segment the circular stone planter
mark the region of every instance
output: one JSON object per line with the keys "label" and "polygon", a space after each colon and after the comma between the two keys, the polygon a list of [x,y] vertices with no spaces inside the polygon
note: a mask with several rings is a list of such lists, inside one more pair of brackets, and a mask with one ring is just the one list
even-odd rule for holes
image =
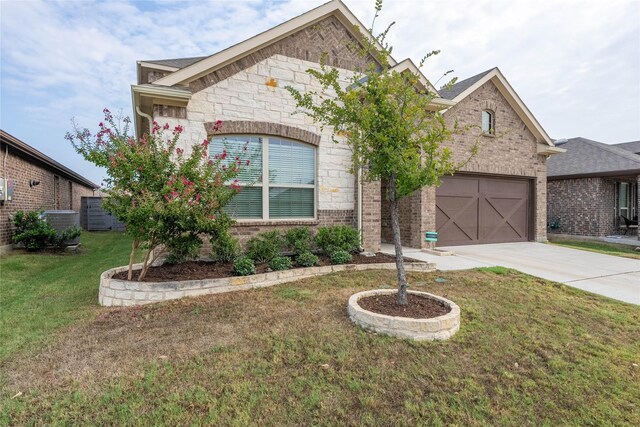
{"label": "circular stone planter", "polygon": [[391,316],[372,312],[364,309],[358,305],[358,300],[369,296],[391,294],[397,293],[397,289],[386,289],[359,292],[351,296],[348,303],[348,314],[352,321],[365,329],[402,338],[417,340],[445,340],[451,338],[460,328],[460,309],[458,305],[449,300],[426,292],[408,291],[408,293],[426,298],[430,298],[441,302],[450,308],[450,312],[444,315],[432,318],[414,318]]}

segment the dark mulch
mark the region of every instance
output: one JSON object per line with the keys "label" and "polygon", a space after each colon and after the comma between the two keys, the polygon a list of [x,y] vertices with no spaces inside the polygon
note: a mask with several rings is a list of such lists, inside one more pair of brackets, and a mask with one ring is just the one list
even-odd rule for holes
{"label": "dark mulch", "polygon": [[[219,263],[203,261],[189,261],[184,263],[174,264],[167,264],[155,267],[151,267],[142,282],[159,282],[183,280],[195,280],[213,278],[221,278],[234,276],[233,263]],[[391,263],[395,262],[395,257],[393,256],[377,252],[375,256],[366,256],[358,254],[354,254],[351,264],[362,264]],[[256,274],[264,273],[272,271],[267,263],[256,264]],[[319,266],[331,265],[329,257],[320,254],[319,259]],[[127,271],[116,274],[112,277],[122,280],[127,280]],[[139,272],[134,270],[133,279],[136,280]],[[405,258],[405,261],[417,262],[414,260]],[[293,259],[294,269],[299,267],[295,266]]]}
{"label": "dark mulch", "polygon": [[400,306],[397,302],[397,293],[384,295],[375,295],[358,300],[358,305],[364,309],[375,313],[393,316],[415,318],[431,318],[445,315],[451,311],[449,307],[439,301],[429,298],[419,296],[412,294],[408,294],[408,304],[405,306]]}

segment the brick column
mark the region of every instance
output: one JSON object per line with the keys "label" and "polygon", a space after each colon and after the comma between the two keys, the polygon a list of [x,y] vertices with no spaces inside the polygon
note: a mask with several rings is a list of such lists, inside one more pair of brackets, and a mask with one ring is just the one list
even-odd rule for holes
{"label": "brick column", "polygon": [[433,242],[426,242],[424,236],[424,232],[431,231],[436,231],[436,186],[427,186],[422,189],[421,196],[422,201],[421,206],[421,224],[422,230],[421,249],[433,249],[437,245]]}
{"label": "brick column", "polygon": [[362,240],[364,250],[370,252],[378,252],[381,248],[381,186],[380,182],[365,182],[363,183],[362,194]]}

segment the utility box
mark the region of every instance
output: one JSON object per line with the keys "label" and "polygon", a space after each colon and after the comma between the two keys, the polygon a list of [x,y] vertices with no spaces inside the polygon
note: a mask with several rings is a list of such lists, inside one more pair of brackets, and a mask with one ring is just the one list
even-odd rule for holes
{"label": "utility box", "polygon": [[11,201],[13,197],[15,181],[13,180],[0,178],[0,201],[4,202],[7,201]]}

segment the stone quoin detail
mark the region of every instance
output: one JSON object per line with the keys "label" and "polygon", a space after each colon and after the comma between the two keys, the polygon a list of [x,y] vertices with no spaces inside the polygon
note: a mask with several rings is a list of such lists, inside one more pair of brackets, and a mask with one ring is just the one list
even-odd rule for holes
{"label": "stone quoin detail", "polygon": [[[128,266],[117,267],[103,272],[100,279],[99,296],[99,303],[103,306],[130,306],[148,304],[157,302],[197,296],[271,286],[307,278],[344,271],[383,270],[395,270],[395,263],[380,263],[378,264],[349,264],[302,268],[264,273],[247,276],[237,276],[222,278],[164,282],[142,282],[113,279],[114,274],[128,270]],[[435,264],[419,262],[409,262],[404,264],[407,271],[418,272],[430,272],[435,270]],[[133,270],[139,270],[142,264],[135,264]]]}
{"label": "stone quoin detail", "polygon": [[407,291],[411,294],[440,301],[449,307],[451,311],[444,315],[433,318],[423,319],[391,316],[372,312],[361,308],[358,304],[358,300],[370,296],[392,294],[398,293],[396,289],[384,289],[359,292],[350,297],[348,305],[348,313],[351,320],[358,325],[366,329],[393,336],[415,340],[446,340],[452,337],[460,328],[460,309],[458,305],[449,300],[426,292]]}

